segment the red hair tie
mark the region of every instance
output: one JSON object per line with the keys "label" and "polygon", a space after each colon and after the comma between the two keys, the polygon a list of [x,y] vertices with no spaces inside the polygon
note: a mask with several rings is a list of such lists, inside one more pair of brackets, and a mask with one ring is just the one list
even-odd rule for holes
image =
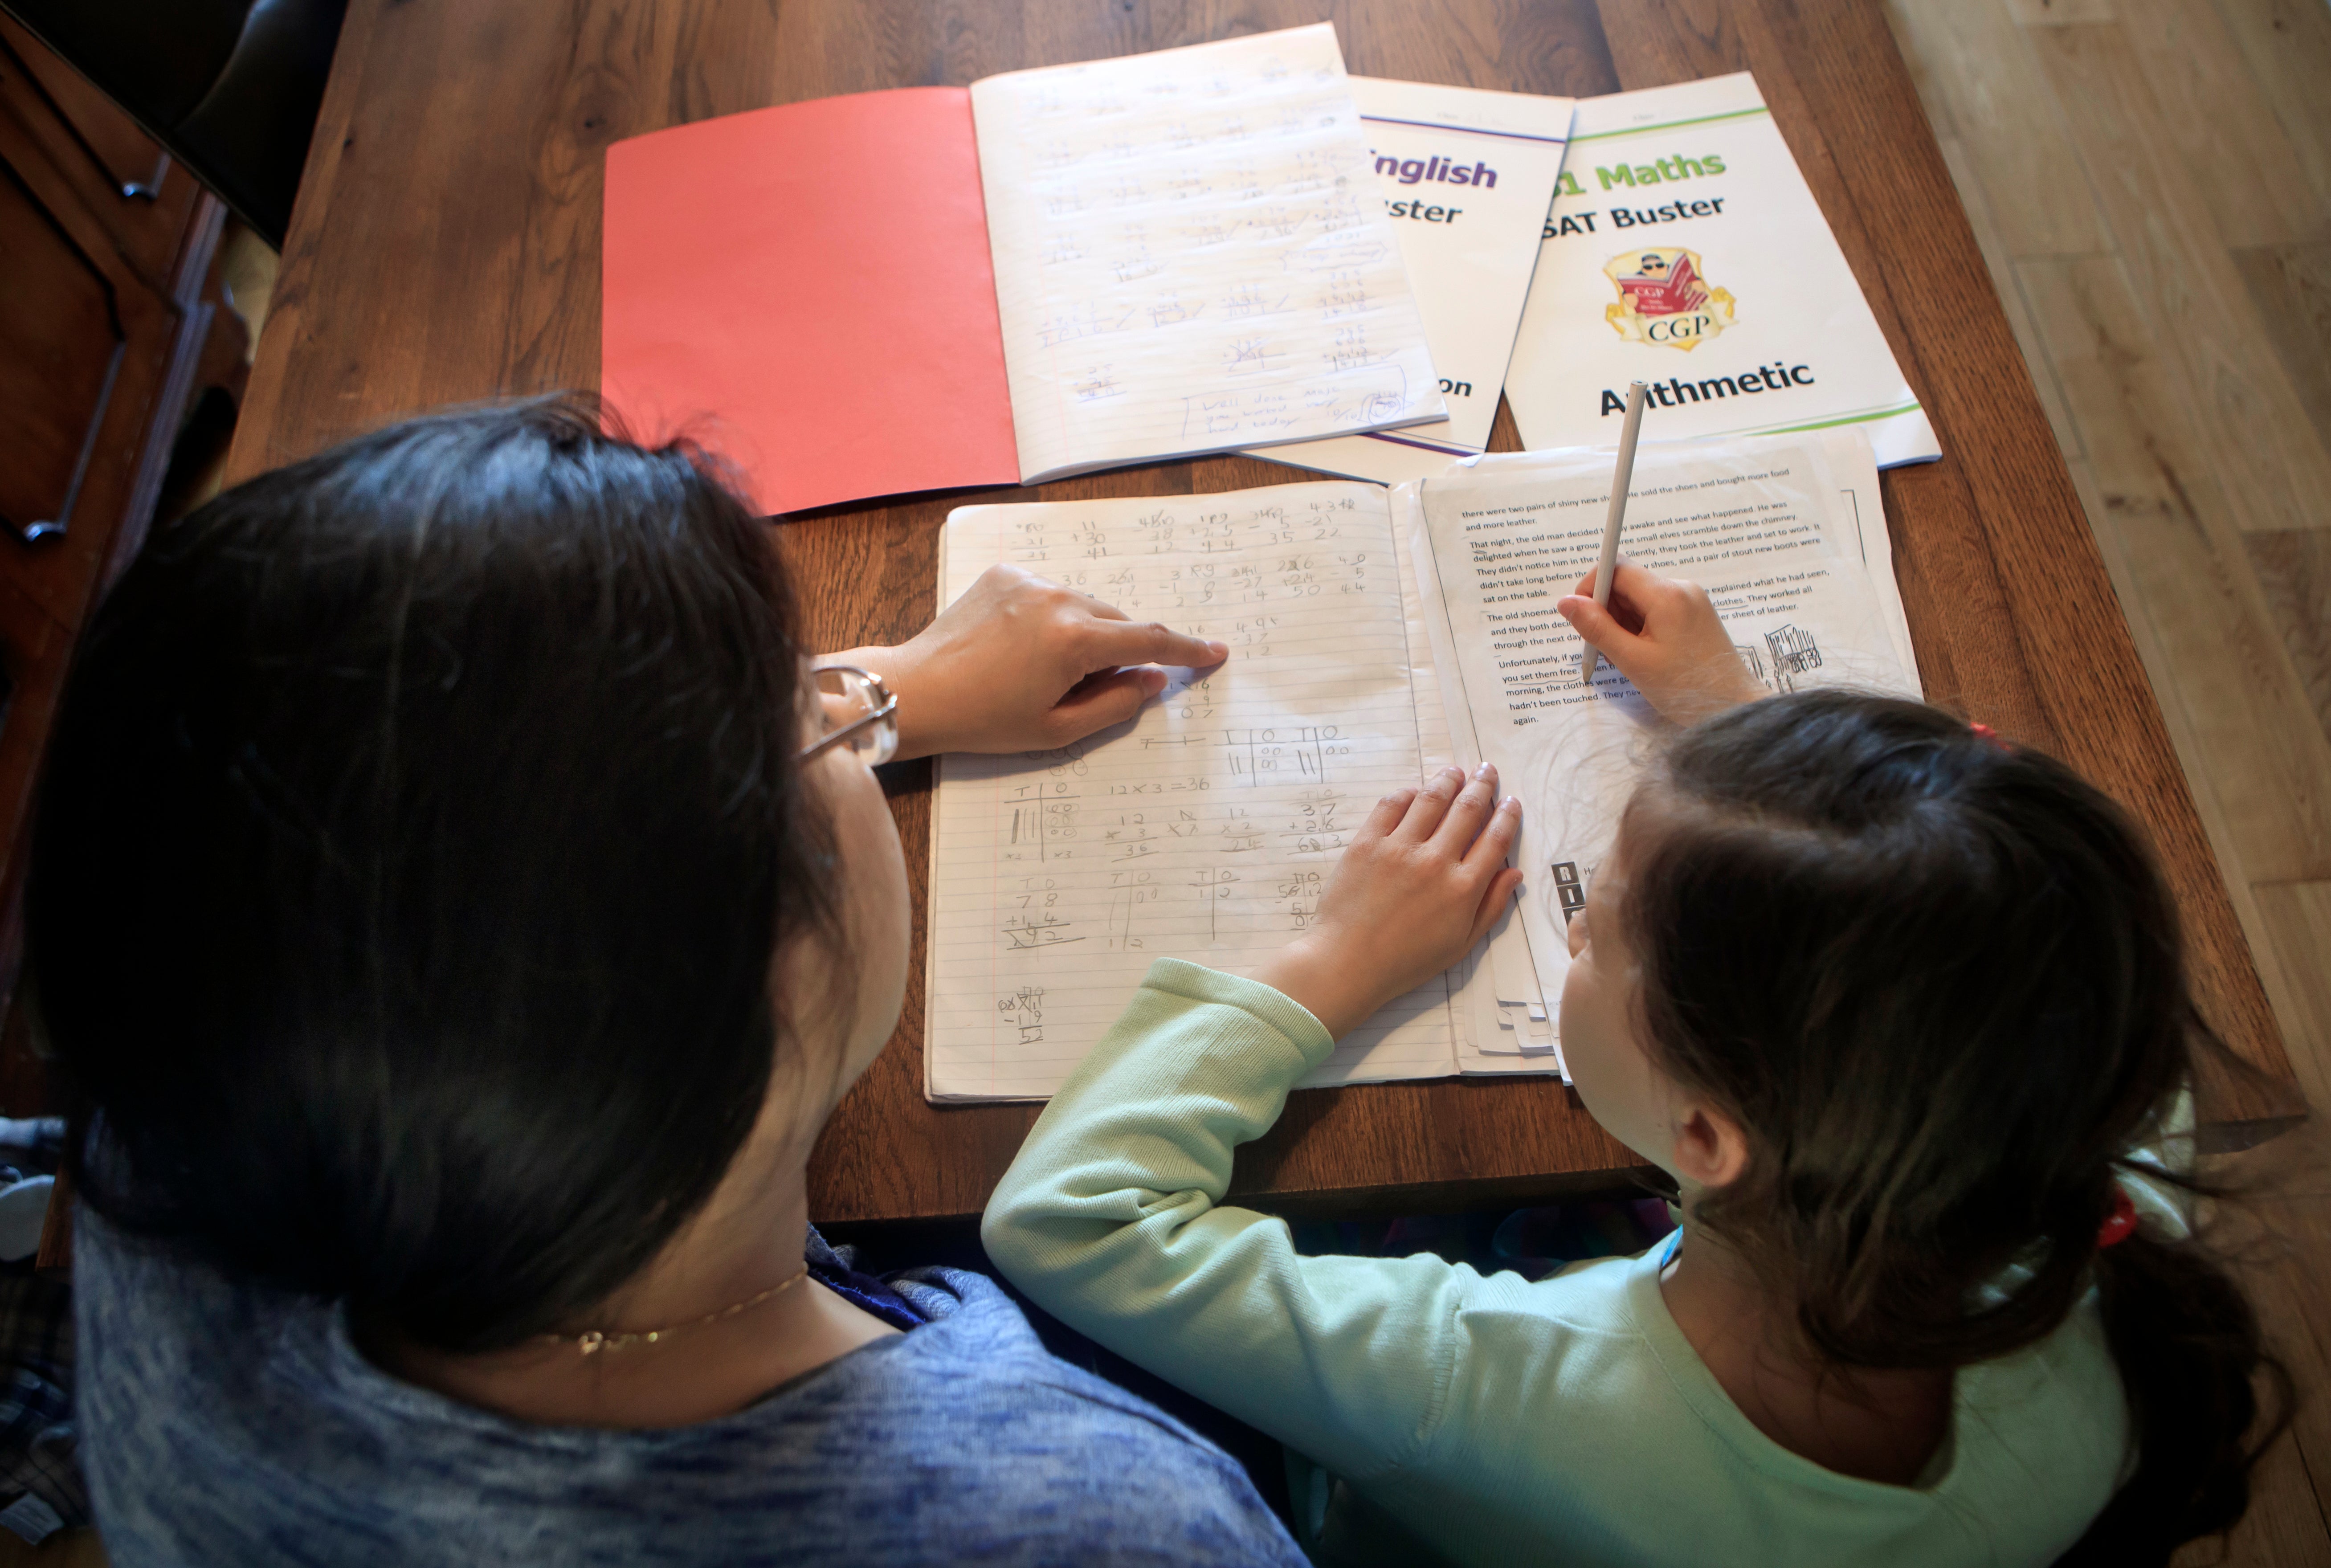
{"label": "red hair tie", "polygon": [[2124,1188],[2115,1185],[2115,1202],[2112,1212],[2100,1226],[2097,1237],[2096,1245],[2098,1250],[2109,1248],[2126,1240],[2137,1227],[2137,1216],[2132,1201]]}
{"label": "red hair tie", "polygon": [[1972,723],[1969,727],[1974,734],[2003,752],[2010,749],[2008,743],[2001,739],[1989,725],[1979,723]]}

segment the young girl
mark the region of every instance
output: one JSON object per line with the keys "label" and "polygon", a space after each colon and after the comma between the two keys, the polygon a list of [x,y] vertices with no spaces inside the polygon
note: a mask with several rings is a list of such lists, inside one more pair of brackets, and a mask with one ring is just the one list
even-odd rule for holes
{"label": "young girl", "polygon": [[73,1098],[80,1448],[109,1561],[136,1564],[951,1563],[1299,1563],[1301,1556],[1233,1463],[1149,1406],[1051,1357],[994,1284],[948,1269],[870,1279],[806,1226],[804,1165],[827,1114],[893,1032],[908,963],[909,914],[900,846],[871,764],[936,749],[1051,746],[1129,717],[1166,679],[1149,662],[1213,663],[1224,651],[1002,569],[902,648],[861,650],[813,678],[767,533],[683,448],[648,451],[603,435],[587,410],[546,404],[414,422],[237,488],[155,540],[103,608],[72,676],[44,783],[29,898],[30,970]]}
{"label": "young girl", "polygon": [[1535,1284],[1440,1260],[1299,1257],[1281,1221],[1222,1204],[1235,1145],[1261,1134],[1337,1036],[1466,950],[1508,894],[1517,803],[1453,772],[1380,803],[1328,885],[1315,928],[1248,980],[1166,960],[1048,1107],[985,1214],[989,1255],[1036,1299],[1085,1333],[1275,1436],[1338,1479],[1297,1523],[1322,1559],[1594,1564],[2017,1564],[2163,1562],[2176,1542],[2230,1525],[2245,1507],[2259,1335],[2248,1306],[2151,1193],[2131,1150],[2164,1134],[2198,1038],[2169,897],[2135,828],[2062,765],[1916,703],[1823,690],[1757,701],[1704,594],[1624,567],[1613,584],[1633,632],[1575,595],[1563,610],[1669,716],[1692,720],[1635,794],[1571,937],[1560,1036],[1582,1099],[1605,1127],[1676,1181],[1683,1228],[1643,1256],[1584,1263]]}

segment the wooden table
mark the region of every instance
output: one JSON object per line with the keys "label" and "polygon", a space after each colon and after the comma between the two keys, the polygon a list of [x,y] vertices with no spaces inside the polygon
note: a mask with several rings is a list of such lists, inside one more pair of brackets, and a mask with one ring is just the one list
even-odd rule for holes
{"label": "wooden table", "polygon": [[[2250,1143],[2305,1114],[2272,1017],[2073,489],[1914,90],[1875,0],[1252,0],[1235,5],[1157,0],[352,0],[233,455],[232,478],[244,478],[404,413],[462,400],[597,385],[602,153],[610,141],[676,123],[828,94],[939,82],[1332,19],[1354,72],[1581,97],[1751,68],[1942,441],[1944,461],[1886,474],[1884,491],[1908,613],[1930,698],[2065,758],[2130,806],[2157,838],[2184,914],[2204,1012],[2250,1071],[2210,1073],[2203,1110],[2223,1145]],[[1242,1151],[1234,1190],[1279,1209],[1447,1208],[1607,1184],[1637,1164],[1559,1085],[1542,1081],[1438,1081],[1299,1092],[1272,1135]],[[962,1215],[978,1211],[1036,1115],[1022,1105],[935,1108],[921,1099],[921,999],[911,995],[897,1037],[833,1117],[812,1168],[812,1214],[831,1221]],[[1293,480],[1294,471],[1251,459],[1156,464],[1026,491],[963,492],[799,517],[780,529],[822,646],[903,640],[931,613],[936,530],[952,505],[993,500],[1206,492]],[[913,764],[889,784],[910,866],[925,864],[931,774]],[[1518,445],[1501,411],[1498,447]]]}

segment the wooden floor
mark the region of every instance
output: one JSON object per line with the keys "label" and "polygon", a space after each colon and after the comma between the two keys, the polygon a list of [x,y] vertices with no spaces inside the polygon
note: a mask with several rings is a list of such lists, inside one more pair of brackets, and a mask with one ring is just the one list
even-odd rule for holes
{"label": "wooden floor", "polygon": [[1887,0],[1889,16],[2087,508],[2317,1118],[2309,1127],[2234,1164],[2266,1189],[2254,1212],[2273,1240],[2245,1247],[2257,1294],[2309,1400],[2292,1440],[2268,1460],[2260,1494],[2226,1560],[2242,1564],[2331,1564],[2331,1169],[2323,1124],[2331,1108],[2331,8],[2322,0]]}

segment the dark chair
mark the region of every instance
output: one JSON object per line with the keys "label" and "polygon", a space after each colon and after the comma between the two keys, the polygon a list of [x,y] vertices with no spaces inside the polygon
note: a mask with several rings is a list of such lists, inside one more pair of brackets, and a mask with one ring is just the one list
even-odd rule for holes
{"label": "dark chair", "polygon": [[1,6],[103,90],[271,245],[282,244],[346,6],[346,0],[0,0]]}

